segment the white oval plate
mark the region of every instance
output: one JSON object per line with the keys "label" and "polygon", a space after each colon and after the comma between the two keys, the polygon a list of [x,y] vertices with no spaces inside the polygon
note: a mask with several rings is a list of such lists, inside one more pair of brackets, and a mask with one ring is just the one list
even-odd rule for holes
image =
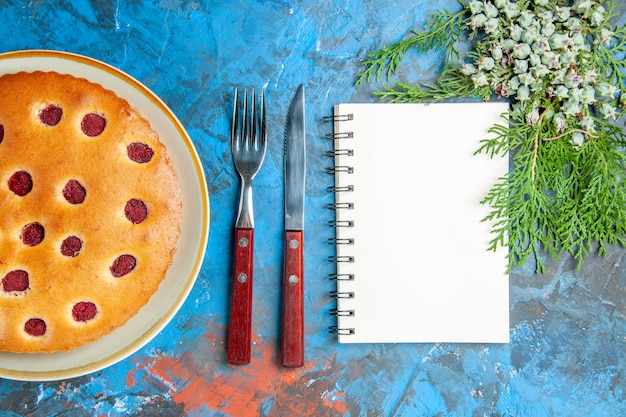
{"label": "white oval plate", "polygon": [[23,354],[0,352],[0,377],[11,379],[37,381],[62,379],[84,375],[107,367],[127,357],[145,345],[165,327],[182,305],[194,284],[201,267],[207,245],[209,228],[209,199],[203,168],[193,144],[181,123],[166,105],[153,93],[137,80],[108,64],[83,56],[64,52],[41,50],[29,50],[0,54],[0,75],[22,71],[54,71],[84,78],[101,85],[125,99],[141,113],[158,133],[168,152],[178,173],[183,209],[181,232],[178,247],[173,263],[160,287],[143,308],[123,326],[96,341],[82,347],[66,352]]}

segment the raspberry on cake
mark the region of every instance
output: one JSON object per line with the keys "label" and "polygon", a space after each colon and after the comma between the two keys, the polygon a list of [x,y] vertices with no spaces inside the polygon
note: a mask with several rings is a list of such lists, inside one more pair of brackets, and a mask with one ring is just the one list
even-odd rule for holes
{"label": "raspberry on cake", "polygon": [[16,171],[10,178],[8,182],[8,187],[12,192],[21,197],[22,197],[29,193],[32,189],[33,185],[32,178],[28,172],[24,171]]}
{"label": "raspberry on cake", "polygon": [[0,351],[35,353],[74,349],[96,340],[122,326],[142,308],[157,290],[172,263],[180,232],[182,206],[177,175],[165,147],[147,120],[125,100],[98,84],[69,75],[39,71],[0,75],[0,243]]}

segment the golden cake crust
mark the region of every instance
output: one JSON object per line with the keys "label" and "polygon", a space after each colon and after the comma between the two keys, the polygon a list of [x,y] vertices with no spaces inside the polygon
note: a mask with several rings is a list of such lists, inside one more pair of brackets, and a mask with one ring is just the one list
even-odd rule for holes
{"label": "golden cake crust", "polygon": [[[132,106],[114,93],[84,79],[54,72],[21,72],[0,76],[0,222],[0,350],[15,352],[48,352],[73,349],[95,340],[121,326],[145,305],[158,288],[172,262],[179,238],[182,206],[176,172],[157,134]],[[131,271],[121,276],[116,259],[122,255],[137,262],[124,264]],[[39,224],[43,229],[43,236],[31,233],[30,224]],[[96,127],[84,127],[90,113]],[[138,210],[129,209],[131,200],[140,205]],[[28,187],[28,175],[33,187],[24,194]],[[62,245],[71,241],[70,249]],[[28,287],[24,288],[24,272]]]}

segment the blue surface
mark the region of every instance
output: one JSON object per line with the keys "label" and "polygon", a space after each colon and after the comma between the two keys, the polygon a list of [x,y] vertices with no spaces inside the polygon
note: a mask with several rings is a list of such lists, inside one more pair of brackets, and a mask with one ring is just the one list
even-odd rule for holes
{"label": "blue surface", "polygon": [[[118,415],[159,416],[512,416],[626,416],[626,272],[623,249],[611,247],[606,258],[592,258],[577,272],[573,261],[564,257],[557,263],[547,260],[547,273],[534,276],[532,264],[511,273],[511,344],[505,345],[417,344],[397,345],[339,345],[326,329],[334,323],[329,311],[334,305],[328,294],[335,286],[326,277],[333,267],[326,260],[334,251],[325,241],[334,234],[326,225],[333,215],[324,207],[334,199],[325,190],[333,181],[324,171],[331,144],[322,137],[332,129],[321,121],[337,102],[376,100],[371,93],[383,84],[353,86],[366,54],[398,39],[424,22],[427,14],[443,7],[456,8],[455,1],[419,2],[406,0],[254,1],[62,1],[0,2],[0,52],[24,49],[57,49],[83,54],[111,64],[137,78],[161,97],[181,120],[195,144],[205,169],[211,200],[211,232],[205,261],[196,285],[178,315],[152,342],[124,361],[96,373],[64,381],[20,382],[0,379],[0,414],[4,416],[114,416]],[[266,161],[255,181],[256,259],[252,365],[236,368],[225,363],[225,353],[233,225],[239,189],[229,150],[229,117],[234,86],[263,87],[268,85],[269,145]],[[281,369],[278,363],[282,258],[282,135],[289,101],[300,82],[307,87],[308,152],[305,249],[306,366],[296,370]],[[394,81],[426,81],[434,79],[440,67],[436,55],[408,56]]]}

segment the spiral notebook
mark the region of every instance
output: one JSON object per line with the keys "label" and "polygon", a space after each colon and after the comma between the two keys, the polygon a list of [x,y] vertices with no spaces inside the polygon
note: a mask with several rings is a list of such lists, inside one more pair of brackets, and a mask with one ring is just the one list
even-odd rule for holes
{"label": "spiral notebook", "polygon": [[328,152],[335,164],[327,170],[335,175],[335,185],[328,190],[335,193],[335,202],[329,206],[335,211],[335,220],[330,223],[335,229],[336,256],[331,259],[338,266],[331,279],[336,280],[337,290],[331,294],[337,298],[336,325],[331,328],[341,343],[423,342],[504,343],[509,342],[509,307],[506,250],[488,251],[491,225],[483,220],[490,208],[480,203],[490,189],[508,170],[508,158],[474,154],[483,139],[490,137],[489,129],[495,124],[507,124],[502,116],[508,109],[507,103],[476,103],[398,104],[381,103],[341,104],[334,106],[333,150]]}

